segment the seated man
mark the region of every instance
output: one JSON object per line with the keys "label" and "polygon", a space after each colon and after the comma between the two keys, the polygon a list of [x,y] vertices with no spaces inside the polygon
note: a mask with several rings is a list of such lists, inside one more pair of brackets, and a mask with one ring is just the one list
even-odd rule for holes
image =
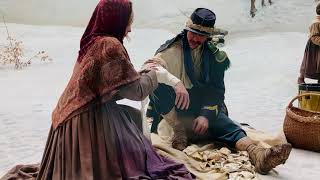
{"label": "seated man", "polygon": [[[208,9],[202,8],[198,8],[193,13],[187,22],[184,30],[174,38],[168,41],[158,49],[155,56],[144,64],[144,68],[156,68],[159,73],[167,80],[165,84],[160,84],[150,97],[150,108],[147,116],[154,116],[153,128],[155,132],[156,126],[160,119],[159,115],[168,121],[173,128],[175,134],[172,140],[172,147],[183,151],[187,146],[188,140],[190,133],[187,133],[188,128],[192,130],[194,135],[212,140],[221,141],[242,151],[248,151],[250,158],[258,172],[262,174],[266,174],[273,168],[280,164],[284,164],[288,157],[292,148],[290,144],[285,144],[279,145],[269,148],[265,148],[258,146],[248,137],[243,129],[226,115],[226,109],[224,105],[224,96],[225,92],[224,77],[224,72],[229,68],[230,62],[225,52],[219,50],[211,41],[210,37],[214,32],[214,26],[216,18],[215,14]],[[192,119],[190,124],[186,119]]]}

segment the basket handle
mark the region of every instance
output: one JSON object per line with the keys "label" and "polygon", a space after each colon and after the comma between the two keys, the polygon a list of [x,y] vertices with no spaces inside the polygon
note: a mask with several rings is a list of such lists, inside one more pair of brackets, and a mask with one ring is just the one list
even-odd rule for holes
{"label": "basket handle", "polygon": [[293,102],[299,98],[300,98],[304,96],[308,96],[313,95],[320,96],[320,94],[316,93],[304,93],[299,95],[298,95],[291,100],[288,106],[290,109],[293,105]]}

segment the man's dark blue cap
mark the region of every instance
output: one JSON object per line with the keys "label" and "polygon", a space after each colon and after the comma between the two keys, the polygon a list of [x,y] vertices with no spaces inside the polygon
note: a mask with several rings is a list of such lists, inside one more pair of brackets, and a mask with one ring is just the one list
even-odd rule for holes
{"label": "man's dark blue cap", "polygon": [[215,21],[216,21],[216,17],[215,13],[208,9],[204,8],[198,8],[192,13],[191,18],[192,22],[195,24],[200,25],[206,27],[214,27]]}
{"label": "man's dark blue cap", "polygon": [[216,19],[216,15],[211,10],[204,8],[197,8],[192,14],[189,20],[187,21],[185,30],[190,31],[197,34],[205,36],[209,36],[213,34],[214,30],[214,26]]}

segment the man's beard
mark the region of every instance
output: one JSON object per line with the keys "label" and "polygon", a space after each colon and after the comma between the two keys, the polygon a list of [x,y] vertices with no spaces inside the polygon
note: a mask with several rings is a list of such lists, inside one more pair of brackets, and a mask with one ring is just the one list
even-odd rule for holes
{"label": "man's beard", "polygon": [[189,47],[194,48],[195,48],[201,45],[202,43],[201,42],[191,41],[190,40],[190,44],[191,46]]}

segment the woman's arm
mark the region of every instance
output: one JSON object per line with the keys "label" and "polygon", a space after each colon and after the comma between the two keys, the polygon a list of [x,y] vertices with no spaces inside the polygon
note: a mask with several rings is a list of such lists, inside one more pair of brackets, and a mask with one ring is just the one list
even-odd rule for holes
{"label": "woman's arm", "polygon": [[142,75],[141,75],[140,79],[137,80],[132,83],[131,83],[120,88],[118,95],[122,97],[122,98],[126,98],[132,100],[138,101],[142,101],[144,99],[156,89],[158,85],[158,83],[155,71],[151,71],[147,73]]}
{"label": "woman's arm", "polygon": [[180,80],[168,71],[167,68],[166,62],[159,57],[155,57],[151,59],[150,59],[144,63],[143,67],[142,65],[142,70],[146,69],[151,68],[155,69],[157,78],[159,83],[162,83],[170,86],[173,87],[178,83],[180,82]]}

